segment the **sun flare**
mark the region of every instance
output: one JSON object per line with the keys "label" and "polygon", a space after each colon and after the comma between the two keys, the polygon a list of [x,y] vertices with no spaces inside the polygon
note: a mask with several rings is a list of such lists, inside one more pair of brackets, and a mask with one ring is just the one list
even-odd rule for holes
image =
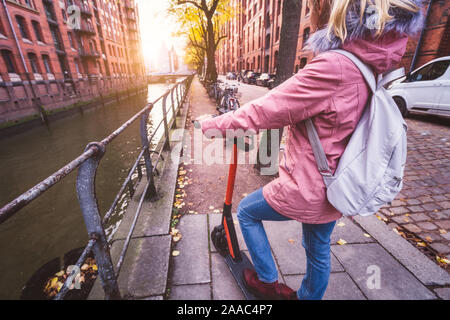
{"label": "sun flare", "polygon": [[141,33],[143,52],[147,67],[157,71],[160,59],[166,58],[163,56],[168,54],[165,51],[173,47],[179,54],[183,48],[184,44],[181,39],[172,37],[172,35],[176,30],[177,25],[173,18],[167,14],[168,1],[164,0],[138,0],[137,2],[139,7],[140,17],[140,23]]}

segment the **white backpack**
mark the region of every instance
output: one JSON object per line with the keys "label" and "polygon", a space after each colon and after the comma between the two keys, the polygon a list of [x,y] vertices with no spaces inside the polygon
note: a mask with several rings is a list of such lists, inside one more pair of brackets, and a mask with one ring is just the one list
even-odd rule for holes
{"label": "white backpack", "polygon": [[332,50],[347,57],[360,69],[373,94],[338,164],[336,171],[333,175],[328,165],[327,160],[312,119],[305,120],[309,138],[319,170],[323,177],[327,190],[327,197],[330,203],[345,216],[352,216],[357,215],[366,216],[376,213],[382,206],[391,202],[402,188],[407,151],[407,126],[397,106],[390,95],[386,91],[383,86],[387,83],[403,76],[404,72],[403,68],[394,71],[379,77],[378,82],[369,67],[352,54],[343,50]]}

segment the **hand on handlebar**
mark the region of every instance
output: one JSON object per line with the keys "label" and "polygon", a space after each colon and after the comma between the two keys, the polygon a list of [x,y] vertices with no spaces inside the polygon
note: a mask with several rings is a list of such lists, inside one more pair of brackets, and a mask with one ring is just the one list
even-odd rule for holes
{"label": "hand on handlebar", "polygon": [[215,115],[207,114],[205,114],[198,117],[194,120],[191,122],[193,123],[195,128],[197,129],[201,129],[201,125],[200,122],[204,120],[210,119],[215,117]]}

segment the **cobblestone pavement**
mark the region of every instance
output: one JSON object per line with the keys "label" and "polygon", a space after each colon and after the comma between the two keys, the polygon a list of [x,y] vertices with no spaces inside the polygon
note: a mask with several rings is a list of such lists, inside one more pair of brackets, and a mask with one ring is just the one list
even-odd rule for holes
{"label": "cobblestone pavement", "polygon": [[445,120],[424,116],[413,116],[406,120],[409,126],[408,137],[408,156],[403,189],[391,206],[381,210],[378,217],[397,230],[399,234],[406,238],[432,259],[446,269],[448,264],[443,263],[442,259],[450,259],[450,127],[445,124]]}

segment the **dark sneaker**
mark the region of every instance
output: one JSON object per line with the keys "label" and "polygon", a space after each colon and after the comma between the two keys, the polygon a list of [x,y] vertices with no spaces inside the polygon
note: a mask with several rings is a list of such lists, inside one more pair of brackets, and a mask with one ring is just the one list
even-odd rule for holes
{"label": "dark sneaker", "polygon": [[244,282],[249,290],[251,292],[258,298],[266,300],[297,300],[296,292],[284,284],[282,284],[277,281],[273,283],[266,283],[262,282],[258,279],[257,274],[254,270],[248,269],[243,270],[243,276]]}

